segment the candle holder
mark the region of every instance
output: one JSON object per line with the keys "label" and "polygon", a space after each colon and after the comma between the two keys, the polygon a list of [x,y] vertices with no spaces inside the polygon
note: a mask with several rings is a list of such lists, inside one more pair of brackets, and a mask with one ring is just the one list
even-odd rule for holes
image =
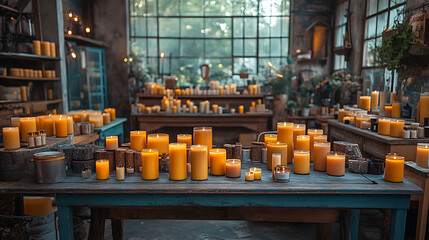
{"label": "candle holder", "polygon": [[254,174],[254,180],[261,180],[261,176],[262,172],[261,168],[260,168],[252,167],[254,168],[250,168],[249,171],[249,172],[253,172]]}
{"label": "candle holder", "polygon": [[245,172],[245,181],[249,182],[253,182],[255,180],[254,176],[254,172],[252,172],[248,171],[250,172]]}
{"label": "candle holder", "polygon": [[275,166],[274,175],[274,180],[275,182],[286,183],[290,182],[290,169],[288,166],[284,165],[280,165],[276,167]]}
{"label": "candle holder", "polygon": [[385,174],[384,178],[386,181],[393,182],[403,182],[404,170],[404,166],[405,158],[395,153],[388,153],[390,154],[386,155],[385,162]]}

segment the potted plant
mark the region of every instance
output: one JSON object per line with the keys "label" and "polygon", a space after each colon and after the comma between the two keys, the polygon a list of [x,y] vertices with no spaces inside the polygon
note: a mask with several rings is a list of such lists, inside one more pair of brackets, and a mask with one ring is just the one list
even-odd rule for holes
{"label": "potted plant", "polygon": [[334,75],[328,77],[322,78],[318,77],[313,80],[314,83],[318,83],[315,86],[315,102],[320,102],[322,106],[330,106],[334,104],[339,101],[339,96],[340,91],[337,90],[340,89],[341,85],[341,78],[339,78],[338,74],[332,74]]}
{"label": "potted plant", "polygon": [[240,70],[239,75],[241,79],[247,78],[249,77],[249,73],[252,71],[243,63]]}

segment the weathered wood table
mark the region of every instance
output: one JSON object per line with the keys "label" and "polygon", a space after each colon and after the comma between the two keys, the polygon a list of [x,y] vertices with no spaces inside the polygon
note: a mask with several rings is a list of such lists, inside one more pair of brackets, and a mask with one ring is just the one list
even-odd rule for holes
{"label": "weathered wood table", "polygon": [[[68,176],[64,182],[55,184],[37,184],[30,178],[21,181],[7,187],[3,192],[9,194],[56,194],[56,200],[58,207],[60,235],[62,240],[73,239],[73,227],[72,206],[85,206],[107,208],[128,213],[133,217],[145,216],[145,211],[139,211],[139,207],[153,208],[162,207],[171,207],[169,213],[172,218],[180,219],[177,214],[192,207],[194,211],[187,213],[197,216],[205,211],[197,211],[208,207],[230,208],[237,207],[247,208],[245,212],[257,214],[258,209],[279,208],[271,213],[281,217],[289,214],[288,208],[297,208],[309,209],[318,208],[333,208],[350,209],[350,231],[351,239],[358,239],[359,209],[371,208],[392,209],[392,219],[390,227],[390,239],[404,239],[406,215],[412,194],[421,194],[423,190],[406,180],[402,183],[390,183],[383,180],[383,176],[354,174],[348,173],[342,177],[332,177],[323,172],[311,171],[310,175],[299,175],[291,174],[291,183],[277,183],[272,181],[272,173],[266,169],[264,164],[243,164],[241,178],[230,179],[223,176],[209,176],[208,181],[193,181],[189,179],[184,181],[168,181],[168,173],[161,173],[159,180],[151,181],[142,181],[139,174],[127,175],[125,181],[116,181],[113,172],[108,180],[96,180],[94,175],[89,179],[82,179],[80,175]],[[248,168],[255,166],[263,168],[262,181],[244,182],[244,173]],[[205,215],[200,219],[222,219],[211,210],[209,215]],[[129,211],[119,210],[127,206]],[[227,215],[223,219],[228,219]]]}
{"label": "weathered wood table", "polygon": [[109,124],[105,125],[101,128],[94,129],[94,132],[99,134],[100,136],[98,142],[100,145],[104,145],[106,136],[119,136],[119,141],[120,143],[124,143],[124,123],[128,120],[125,118],[117,118]]}
{"label": "weathered wood table", "polygon": [[429,138],[415,139],[406,139],[380,135],[377,133],[361,129],[351,125],[342,123],[337,120],[328,120],[329,126],[329,138],[331,141],[336,140],[346,141],[359,144],[361,151],[374,157],[384,159],[387,153],[391,152],[400,154],[404,156],[406,160],[414,160],[416,157],[416,147],[417,143],[429,143]]}

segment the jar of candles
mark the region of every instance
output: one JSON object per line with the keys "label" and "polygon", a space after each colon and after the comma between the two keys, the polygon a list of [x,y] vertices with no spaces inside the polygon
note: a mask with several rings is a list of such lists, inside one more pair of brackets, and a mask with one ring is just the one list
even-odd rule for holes
{"label": "jar of candles", "polygon": [[35,143],[34,132],[29,132],[28,134],[27,132],[28,139],[27,137],[28,141],[28,147],[30,148],[34,148],[36,147]]}
{"label": "jar of candles", "polygon": [[384,178],[386,181],[395,182],[401,182],[403,181],[404,171],[404,164],[405,158],[395,153],[390,153],[386,156],[385,161],[385,174]]}
{"label": "jar of candles", "polygon": [[275,170],[274,180],[277,182],[289,182],[290,180],[290,169],[288,166],[284,165],[280,165],[276,167],[275,168],[274,172]]}

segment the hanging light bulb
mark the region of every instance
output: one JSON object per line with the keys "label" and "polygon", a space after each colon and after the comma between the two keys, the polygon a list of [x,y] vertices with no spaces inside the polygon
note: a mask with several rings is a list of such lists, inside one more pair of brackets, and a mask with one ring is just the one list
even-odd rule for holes
{"label": "hanging light bulb", "polygon": [[124,60],[123,60],[125,63],[128,62],[128,58],[124,58]]}
{"label": "hanging light bulb", "polygon": [[72,18],[73,17],[73,13],[71,12],[69,12],[68,15],[69,18]]}
{"label": "hanging light bulb", "polygon": [[74,22],[78,22],[79,20],[78,16],[77,15],[73,18]]}
{"label": "hanging light bulb", "polygon": [[72,35],[72,30],[70,29],[68,29],[67,33],[68,35]]}
{"label": "hanging light bulb", "polygon": [[90,27],[86,27],[85,30],[85,31],[88,35],[91,31]]}
{"label": "hanging light bulb", "polygon": [[161,52],[160,57],[163,58],[164,58],[164,54],[165,56],[164,52]]}
{"label": "hanging light bulb", "polygon": [[133,60],[134,59],[130,57],[129,60],[129,62],[132,62]]}
{"label": "hanging light bulb", "polygon": [[75,59],[76,59],[77,55],[73,50],[71,53],[70,53],[72,58]]}

